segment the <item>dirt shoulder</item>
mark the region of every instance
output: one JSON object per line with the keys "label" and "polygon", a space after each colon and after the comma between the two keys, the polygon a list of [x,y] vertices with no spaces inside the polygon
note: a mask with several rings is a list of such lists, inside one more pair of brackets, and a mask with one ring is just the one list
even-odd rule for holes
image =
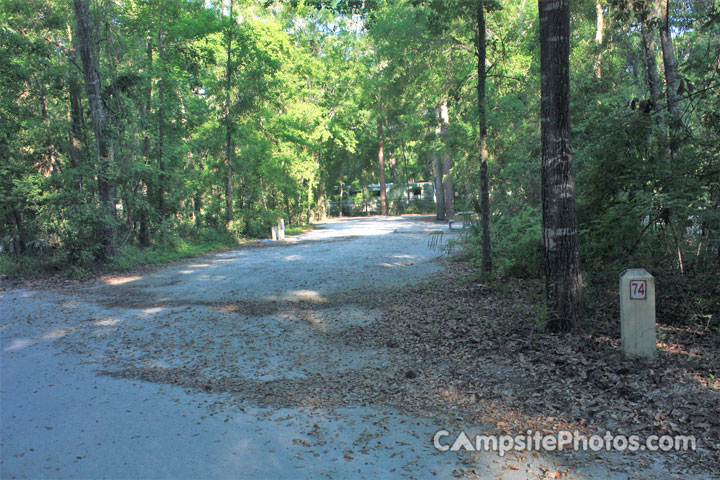
{"label": "dirt shoulder", "polygon": [[[698,452],[677,454],[678,467],[699,473],[720,475],[720,384],[712,363],[697,362],[690,357],[676,355],[681,346],[671,343],[661,344],[658,358],[652,363],[622,358],[619,339],[596,334],[549,334],[537,323],[539,298],[531,285],[510,282],[502,288],[489,288],[472,279],[473,268],[460,262],[447,262],[447,268],[430,283],[387,295],[384,302],[389,308],[377,322],[352,335],[356,342],[384,345],[404,354],[407,376],[413,378],[412,387],[398,392],[398,403],[425,411],[453,411],[468,424],[489,424],[499,433],[516,435],[527,430],[542,431],[575,430],[640,436],[646,438],[651,435],[694,435],[697,440]],[[709,342],[703,332],[696,332],[695,344],[705,346],[704,357],[717,359],[720,352],[718,342]],[[688,342],[687,332],[682,338]]]}

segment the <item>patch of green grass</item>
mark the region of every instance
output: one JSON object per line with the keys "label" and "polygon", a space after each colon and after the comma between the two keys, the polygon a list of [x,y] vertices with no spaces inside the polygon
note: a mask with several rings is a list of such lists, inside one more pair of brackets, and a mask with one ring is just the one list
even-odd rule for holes
{"label": "patch of green grass", "polygon": [[285,231],[286,235],[292,236],[293,235],[297,235],[311,230],[314,228],[314,224],[310,223],[309,224],[293,225],[287,225]]}
{"label": "patch of green grass", "polygon": [[133,245],[123,246],[109,265],[111,270],[128,270],[153,265],[161,265],[223,249],[237,246],[239,242],[232,234],[221,230],[203,229],[193,234],[181,237],[172,235],[165,239],[162,243],[158,243],[146,248],[142,248]]}
{"label": "patch of green grass", "polygon": [[118,255],[114,257],[110,265],[110,270],[128,270],[150,265],[159,265],[197,256],[214,251],[232,247],[237,245],[237,242],[209,242],[195,243],[180,239],[175,246],[154,246],[143,249],[136,246],[126,246],[121,248]]}

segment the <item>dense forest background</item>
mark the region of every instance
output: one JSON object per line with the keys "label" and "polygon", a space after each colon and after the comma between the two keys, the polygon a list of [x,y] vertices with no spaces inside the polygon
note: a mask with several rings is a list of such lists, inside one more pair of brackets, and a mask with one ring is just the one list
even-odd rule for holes
{"label": "dense forest background", "polygon": [[[540,46],[537,3],[520,0],[253,1],[247,0],[2,0],[0,11],[0,235],[2,272],[13,274],[47,270],[82,276],[99,265],[130,266],[230,245],[243,238],[267,237],[277,216],[299,226],[327,216],[329,203],[351,187],[383,182],[435,181],[443,199],[439,219],[460,210],[487,210],[488,221],[470,239],[469,256],[499,277],[543,277]],[[587,310],[615,309],[606,302],[623,268],[644,267],[658,278],[659,312],[666,320],[689,321],[718,329],[720,244],[720,11],[714,2],[703,0],[634,1],[578,0],[570,2],[570,104],[580,250]],[[488,202],[479,194],[486,183]],[[391,201],[388,213],[400,213]]]}

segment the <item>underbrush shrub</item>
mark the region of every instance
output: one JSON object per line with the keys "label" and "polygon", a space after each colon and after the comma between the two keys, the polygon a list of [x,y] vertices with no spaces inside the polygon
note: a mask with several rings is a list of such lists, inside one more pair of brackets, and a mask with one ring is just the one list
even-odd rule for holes
{"label": "underbrush shrub", "polygon": [[154,244],[160,246],[164,249],[169,250],[175,249],[179,246],[181,239],[178,229],[178,225],[172,217],[159,224],[156,230],[154,238]]}
{"label": "underbrush shrub", "polygon": [[411,214],[432,214],[436,212],[436,206],[433,201],[423,200],[414,200],[408,205],[403,207],[400,213]]}
{"label": "underbrush shrub", "polygon": [[59,268],[55,265],[56,260],[52,266],[48,266],[46,257],[42,256],[22,255],[16,255],[12,253],[3,252],[0,256],[0,273],[7,275],[20,275],[30,273],[50,271]]}
{"label": "underbrush shrub", "polygon": [[103,243],[99,241],[107,227],[107,223],[114,221],[106,217],[97,209],[83,205],[79,205],[67,211],[64,221],[60,223],[57,228],[58,243],[61,247],[57,253],[56,261],[69,265],[81,267],[106,260],[109,253]]}
{"label": "underbrush shrub", "polygon": [[[631,252],[621,249],[616,257],[600,254],[585,254],[582,265],[585,285],[584,297],[588,316],[597,328],[619,332],[618,280],[621,274],[628,268],[643,268],[655,277],[656,288],[656,315],[658,323],[678,327],[689,326],[712,330],[720,328],[720,271],[712,249],[703,249],[699,239],[684,239],[679,245],[683,260],[681,269],[678,253],[665,231],[659,229],[644,235],[638,247]],[[595,245],[586,252],[602,251],[599,245]]]}
{"label": "underbrush shrub", "polygon": [[281,217],[285,218],[286,224],[290,221],[281,213],[273,211],[265,211],[263,212],[253,212],[245,216],[244,228],[243,233],[247,236],[253,238],[270,238],[271,234],[271,227],[277,225],[277,219]]}
{"label": "underbrush shrub", "polygon": [[36,228],[26,231],[21,253],[3,248],[5,254],[0,262],[0,272],[7,274],[32,276],[39,275],[61,273],[67,276],[78,278],[86,275],[93,265],[106,261],[110,253],[105,244],[100,241],[109,223],[115,221],[104,215],[92,206],[77,204],[65,210],[60,217],[55,216],[52,221],[47,221],[44,229]]}
{"label": "underbrush shrub", "polygon": [[246,225],[245,220],[241,215],[240,217],[230,221],[224,228],[217,227],[200,231],[198,231],[198,235],[202,235],[206,241],[216,241],[222,239],[233,239],[237,242],[246,236]]}
{"label": "underbrush shrub", "polygon": [[131,244],[122,246],[112,261],[112,267],[116,269],[125,270],[144,266],[161,264],[175,261],[216,250],[237,245],[237,237],[227,229],[220,227],[204,227],[197,230],[188,225],[181,225],[175,231],[167,232],[162,240],[157,241],[145,248]]}
{"label": "underbrush shrub", "polygon": [[[501,215],[494,218],[492,227],[493,257],[496,270],[499,275],[519,278],[534,279],[541,278],[543,274],[543,254],[541,220],[539,209],[524,205],[519,211],[511,215]],[[478,266],[482,263],[482,251],[481,238],[479,234],[473,237],[471,252],[472,259]]]}
{"label": "underbrush shrub", "polygon": [[229,244],[238,240],[240,238],[235,233],[225,229],[204,227],[194,231],[191,236],[185,236],[185,238],[196,238],[203,243],[208,244]]}

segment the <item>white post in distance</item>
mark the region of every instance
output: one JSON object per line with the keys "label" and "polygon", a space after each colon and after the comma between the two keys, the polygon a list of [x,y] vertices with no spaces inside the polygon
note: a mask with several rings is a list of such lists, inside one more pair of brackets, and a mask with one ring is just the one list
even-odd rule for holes
{"label": "white post in distance", "polygon": [[656,353],[656,320],[655,297],[655,284],[653,276],[643,269],[627,269],[620,277],[621,338],[623,351],[627,356],[642,357],[652,360]]}
{"label": "white post in distance", "polygon": [[284,240],[285,238],[285,225],[284,218],[281,217],[277,219],[277,239],[280,240]]}

